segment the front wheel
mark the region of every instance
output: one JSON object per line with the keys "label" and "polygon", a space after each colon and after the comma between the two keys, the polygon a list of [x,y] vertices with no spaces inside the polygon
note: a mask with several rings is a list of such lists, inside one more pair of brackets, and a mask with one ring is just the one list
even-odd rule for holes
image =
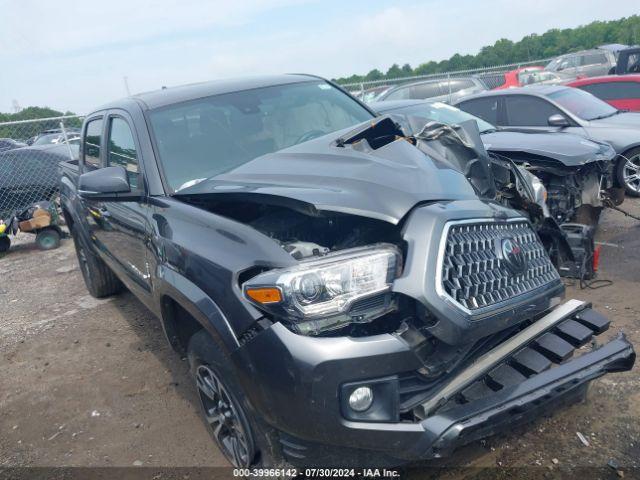
{"label": "front wheel", "polygon": [[195,382],[204,420],[211,436],[225,458],[236,468],[244,468],[274,465],[281,465],[280,456],[270,448],[274,439],[266,439],[272,435],[259,426],[259,422],[253,415],[247,399],[240,387],[236,382],[230,366],[231,361],[204,328],[192,336],[189,342],[188,355],[191,373]]}
{"label": "front wheel", "polygon": [[620,184],[624,186],[627,194],[636,197],[640,197],[640,148],[635,148],[625,153],[622,159],[618,162],[617,169],[617,176]]}

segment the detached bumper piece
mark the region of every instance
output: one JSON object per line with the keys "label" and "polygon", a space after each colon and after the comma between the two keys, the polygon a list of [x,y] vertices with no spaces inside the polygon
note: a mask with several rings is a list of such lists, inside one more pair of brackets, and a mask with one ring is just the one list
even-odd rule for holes
{"label": "detached bumper piece", "polygon": [[413,409],[427,435],[412,453],[423,458],[434,458],[448,455],[459,446],[496,433],[515,424],[527,422],[539,415],[551,412],[561,406],[573,403],[583,398],[590,381],[609,372],[626,371],[631,369],[635,360],[635,351],[622,332],[606,344],[577,356],[576,349],[593,341],[595,337],[608,329],[610,321],[584,303],[572,300],[562,305],[548,315],[481,357],[457,375],[426,401]]}

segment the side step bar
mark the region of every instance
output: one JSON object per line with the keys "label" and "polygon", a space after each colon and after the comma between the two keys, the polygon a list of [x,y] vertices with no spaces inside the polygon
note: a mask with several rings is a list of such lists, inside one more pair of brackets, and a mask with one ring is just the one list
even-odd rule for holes
{"label": "side step bar", "polygon": [[436,408],[445,403],[463,389],[476,380],[479,376],[487,373],[490,369],[546,331],[550,329],[586,307],[587,303],[573,299],[561,305],[519,333],[485,354],[457,375],[426,401],[416,407],[414,411],[419,418],[424,419]]}

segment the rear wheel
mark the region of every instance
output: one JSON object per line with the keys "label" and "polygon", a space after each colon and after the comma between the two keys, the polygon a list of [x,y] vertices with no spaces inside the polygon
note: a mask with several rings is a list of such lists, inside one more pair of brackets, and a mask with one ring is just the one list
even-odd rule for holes
{"label": "rear wheel", "polygon": [[90,294],[96,298],[103,298],[119,292],[123,290],[123,285],[115,275],[104,262],[86,247],[85,243],[75,228],[72,228],[71,232],[74,242],[80,268],[86,286]]}
{"label": "rear wheel", "polygon": [[49,250],[57,248],[60,246],[60,233],[56,229],[52,228],[45,228],[37,233],[35,241],[39,249],[44,250]]}
{"label": "rear wheel", "polygon": [[636,197],[640,197],[640,148],[635,148],[625,153],[622,161],[619,161],[617,167],[617,174],[619,182],[625,187],[625,190],[628,195]]}

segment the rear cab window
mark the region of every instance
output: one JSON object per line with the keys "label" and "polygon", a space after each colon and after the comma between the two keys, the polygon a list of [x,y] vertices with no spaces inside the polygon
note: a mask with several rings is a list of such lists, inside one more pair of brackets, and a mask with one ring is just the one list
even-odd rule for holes
{"label": "rear cab window", "polygon": [[83,144],[83,159],[84,167],[90,169],[95,169],[100,168],[100,156],[102,143],[103,123],[103,118],[99,117],[88,122],[85,133],[85,138]]}

